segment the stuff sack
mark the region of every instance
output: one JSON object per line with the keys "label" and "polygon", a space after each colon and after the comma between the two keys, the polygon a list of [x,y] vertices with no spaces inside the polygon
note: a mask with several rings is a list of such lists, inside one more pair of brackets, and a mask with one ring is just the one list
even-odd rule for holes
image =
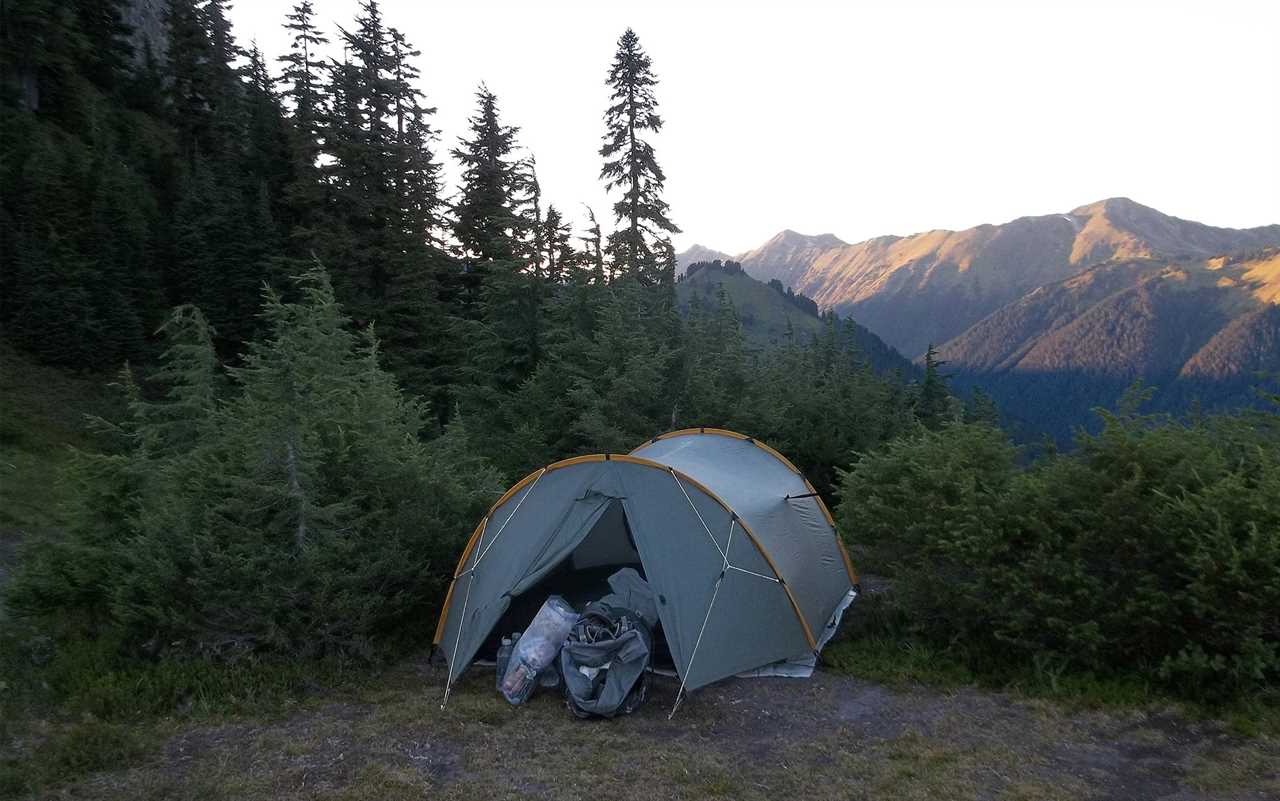
{"label": "stuff sack", "polygon": [[527,699],[538,682],[538,675],[549,668],[553,670],[557,655],[568,634],[578,619],[578,615],[571,605],[558,595],[552,595],[546,600],[524,633],[513,643],[510,656],[499,687],[504,697],[513,705],[519,705]]}
{"label": "stuff sack", "polygon": [[634,711],[644,701],[648,685],[648,670],[652,657],[652,632],[644,618],[635,611],[595,601],[588,606],[573,627],[560,654],[560,667],[564,684],[567,706],[578,717],[612,717]]}

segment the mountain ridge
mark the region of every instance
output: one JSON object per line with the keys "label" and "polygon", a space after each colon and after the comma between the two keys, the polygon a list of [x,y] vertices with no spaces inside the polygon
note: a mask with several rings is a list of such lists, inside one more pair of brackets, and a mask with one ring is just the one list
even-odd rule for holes
{"label": "mountain ridge", "polygon": [[1101,261],[1149,258],[1205,258],[1256,247],[1280,245],[1280,224],[1247,229],[1218,228],[1169,216],[1122,196],[1079,206],[1069,212],[1021,217],[999,224],[985,224],[957,231],[937,229],[904,236],[882,236],[842,245],[834,235],[804,236],[787,229],[737,258],[751,276],[767,281],[776,278],[824,306],[853,316],[907,356],[919,356],[929,344],[949,341],[990,313],[1037,287],[1068,278]]}
{"label": "mountain ridge", "polygon": [[955,231],[938,229],[905,236],[880,236],[847,245],[832,235],[808,236],[786,229],[738,258],[747,274],[764,281],[777,280],[826,308],[853,319],[916,363],[932,343],[961,387],[983,385],[1016,417],[1043,422],[1065,441],[1072,426],[1088,421],[1094,404],[1112,404],[1126,385],[1136,379],[1163,386],[1171,412],[1198,397],[1226,406],[1252,403],[1251,384],[1261,372],[1280,372],[1280,224],[1241,229],[1210,226],[1168,215],[1122,196],[1080,205],[1068,212],[1031,216]]}

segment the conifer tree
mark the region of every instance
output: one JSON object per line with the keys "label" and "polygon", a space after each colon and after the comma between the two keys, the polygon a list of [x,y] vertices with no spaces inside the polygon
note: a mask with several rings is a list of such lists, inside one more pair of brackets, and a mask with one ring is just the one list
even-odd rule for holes
{"label": "conifer tree", "polygon": [[980,387],[975,387],[971,396],[965,404],[963,418],[964,423],[987,425],[993,427],[998,427],[1000,423],[1000,415],[998,407],[991,395]]}
{"label": "conifer tree", "polygon": [[519,164],[514,155],[517,127],[503,124],[500,119],[496,96],[482,84],[476,92],[477,110],[468,122],[468,134],[452,152],[462,168],[459,198],[453,209],[453,232],[461,247],[468,271],[465,283],[467,304],[475,304],[489,274],[495,270],[513,271],[519,269],[521,253],[520,238],[525,226],[517,210],[517,194],[520,185]]}
{"label": "conifer tree", "polygon": [[420,54],[396,28],[389,30],[391,43],[392,111],[396,130],[393,157],[395,164],[394,177],[398,205],[400,234],[417,247],[428,246],[434,251],[439,250],[441,230],[445,224],[441,194],[441,165],[435,161],[432,148],[438,134],[429,121],[437,109],[422,104],[423,94],[416,86],[419,73],[412,60]]}
{"label": "conifer tree", "polygon": [[539,226],[539,243],[544,250],[545,255],[543,261],[546,280],[553,284],[566,284],[573,280],[573,273],[580,269],[582,262],[581,255],[572,246],[572,228],[563,218],[559,210],[553,205],[549,205],[544,218]]}
{"label": "conifer tree", "polygon": [[292,34],[289,52],[277,59],[286,66],[277,80],[286,88],[280,94],[291,102],[294,122],[301,134],[310,138],[313,157],[318,146],[319,124],[325,110],[323,92],[321,47],[330,41],[314,24],[314,10],[311,0],[300,0],[286,16],[284,28]]}
{"label": "conifer tree", "polygon": [[292,179],[292,171],[295,164],[291,150],[294,144],[291,140],[281,100],[275,89],[275,82],[268,73],[261,51],[254,45],[248,53],[249,61],[245,70],[242,101],[245,112],[245,130],[241,171],[246,178],[244,185],[247,191],[256,193],[260,185],[265,187],[271,202],[272,215],[276,218],[286,218],[284,198],[285,188]]}
{"label": "conifer tree", "polygon": [[[377,2],[363,2],[354,30],[341,32],[349,58],[330,65],[329,111],[324,131],[325,151],[329,158],[324,170],[332,201],[322,231],[317,232],[317,254],[323,262],[341,265],[334,277],[339,293],[357,321],[366,323],[379,319],[392,293],[407,294],[402,285],[407,281],[416,285],[433,278],[420,273],[440,269],[437,248],[440,220],[439,169],[429,147],[435,136],[428,120],[434,109],[423,106],[413,80],[417,74],[410,61],[416,52],[400,33],[385,26]],[[414,297],[432,297],[436,290],[424,287]],[[399,345],[390,342],[392,353]]]}
{"label": "conifer tree", "polygon": [[440,167],[431,151],[437,135],[429,120],[436,110],[423,104],[413,60],[419,53],[399,31],[384,24],[377,2],[364,2],[352,31],[341,31],[347,58],[329,65],[322,133],[324,202],[319,224],[298,232],[322,263],[335,265],[333,276],[337,293],[359,325],[375,324],[386,345],[386,364],[407,389],[432,399],[442,418],[449,406],[442,390],[450,380],[451,343],[439,335],[446,323],[441,297],[447,294],[451,265],[440,243],[443,224]]}
{"label": "conifer tree", "polygon": [[657,83],[649,56],[644,52],[634,31],[628,28],[618,41],[618,48],[607,79],[611,104],[605,114],[606,132],[600,154],[605,160],[600,175],[609,190],[622,192],[614,207],[614,217],[621,227],[609,235],[606,251],[613,262],[615,271],[636,276],[647,285],[674,281],[674,252],[668,237],[681,231],[669,218],[668,204],[661,198],[665,176],[656,160],[652,144],[643,137],[646,132],[658,133],[663,126],[654,89]]}
{"label": "conifer tree", "polygon": [[915,406],[916,418],[928,429],[937,430],[954,417],[951,413],[951,395],[947,386],[948,377],[940,371],[945,362],[938,359],[935,346],[931,343],[928,348],[925,359],[925,375],[920,384]]}
{"label": "conifer tree", "polygon": [[204,71],[212,56],[197,4],[192,0],[171,0],[166,17],[168,47],[166,51],[168,87],[168,104],[171,119],[178,133],[179,147],[183,157],[192,161],[200,150],[198,143],[208,125],[207,117],[209,113],[208,80]]}
{"label": "conifer tree", "polygon": [[286,17],[285,28],[292,36],[289,52],[278,58],[285,66],[278,80],[283,87],[280,97],[291,106],[289,134],[292,159],[289,183],[283,188],[282,199],[288,210],[287,221],[290,226],[290,251],[295,258],[308,257],[316,248],[314,237],[324,211],[326,192],[318,163],[321,153],[324,121],[329,110],[323,77],[324,65],[320,51],[329,40],[315,27],[313,6],[310,0],[300,0]]}
{"label": "conifer tree", "polygon": [[545,271],[546,263],[546,233],[541,205],[542,197],[541,188],[536,169],[536,159],[531,155],[518,163],[516,188],[520,195],[517,199],[518,213],[524,217],[524,226],[528,241],[525,242],[526,260],[535,278],[543,279],[549,277]]}
{"label": "conifer tree", "polygon": [[593,209],[587,205],[586,210],[589,221],[587,236],[579,238],[587,245],[587,254],[593,269],[593,279],[598,285],[603,285],[606,280],[606,271],[603,247],[603,240],[601,228]]}
{"label": "conifer tree", "polygon": [[238,134],[243,126],[239,106],[241,87],[237,61],[244,53],[235,42],[226,13],[227,0],[172,0],[168,17],[169,34],[170,118],[179,132],[179,142],[183,155],[190,161],[199,156],[210,162],[229,157],[238,146]]}
{"label": "conifer tree", "polygon": [[461,424],[426,443],[422,406],[402,393],[381,365],[377,341],[369,332],[353,333],[322,270],[301,277],[295,303],[268,292],[263,317],[269,330],[252,344],[227,385],[204,317],[191,307],[176,311],[165,330],[172,340],[163,363],[164,397],[148,401],[129,378],[129,417],[111,430],[124,442],[120,454],[82,456],[86,503],[66,536],[37,542],[5,599],[16,613],[51,622],[73,611],[88,616],[95,634],[107,631],[130,647],[150,640],[161,648],[225,657],[267,649],[306,657],[340,652],[367,656],[414,641],[420,620],[439,604],[450,561],[470,526],[501,491],[499,477],[484,459],[476,457]]}
{"label": "conifer tree", "polygon": [[325,135],[327,156],[326,176],[333,193],[329,219],[325,220],[317,251],[322,262],[337,265],[333,278],[339,294],[358,323],[364,325],[374,320],[389,285],[389,264],[404,243],[396,233],[397,202],[394,181],[397,170],[393,151],[395,135],[389,118],[392,90],[390,42],[377,1],[362,2],[353,30],[340,29],[346,57],[329,68],[331,108]]}

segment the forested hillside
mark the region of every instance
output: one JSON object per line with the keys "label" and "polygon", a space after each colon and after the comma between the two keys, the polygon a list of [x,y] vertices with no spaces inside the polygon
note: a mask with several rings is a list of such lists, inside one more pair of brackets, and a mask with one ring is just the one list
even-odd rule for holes
{"label": "forested hillside", "polygon": [[[613,102],[604,112],[599,176],[617,202],[578,231],[542,196],[534,161],[494,93],[479,85],[467,130],[445,142],[414,66],[415,48],[371,0],[348,25],[321,25],[305,0],[280,22],[293,34],[293,49],[276,59],[239,47],[220,0],[175,0],[164,18],[163,57],[124,24],[127,3],[6,7],[3,202],[4,338],[31,358],[65,369],[120,369],[128,414],[95,422],[111,448],[76,460],[73,480],[93,489],[70,519],[68,540],[36,538],[13,603],[26,611],[72,606],[94,621],[103,613],[137,637],[156,624],[192,647],[362,651],[439,601],[437,582],[468,521],[511,480],[552,461],[583,452],[624,452],[665,429],[702,425],[748,430],[788,453],[825,492],[846,456],[957,412],[940,380],[914,381],[856,324],[817,319],[812,301],[751,281],[772,308],[787,306],[804,325],[765,352],[749,342],[728,294],[680,317],[670,214],[652,137],[663,128],[652,65],[634,32],[624,32],[605,74]],[[344,578],[341,603],[313,582],[339,568],[357,542],[385,542],[367,570]],[[240,589],[190,595],[153,577],[136,560],[145,552],[187,583]],[[292,609],[277,608],[257,587],[291,587]],[[102,572],[64,572],[89,549]],[[326,620],[332,641],[306,642],[306,631]],[[460,185],[442,184],[444,159],[460,167]],[[307,554],[309,567],[284,569],[290,554]],[[450,481],[431,484],[448,459]]]}
{"label": "forested hillside", "polygon": [[714,314],[718,308],[729,306],[725,313],[734,313],[748,345],[757,349],[788,344],[804,343],[824,334],[828,328],[843,330],[854,349],[850,356],[857,360],[864,360],[879,373],[900,372],[902,376],[916,376],[920,369],[864,327],[849,318],[841,319],[831,311],[821,312],[814,301],[783,286],[776,278],[765,284],[746,274],[739,262],[718,260],[690,262],[677,281],[677,299],[682,316]]}

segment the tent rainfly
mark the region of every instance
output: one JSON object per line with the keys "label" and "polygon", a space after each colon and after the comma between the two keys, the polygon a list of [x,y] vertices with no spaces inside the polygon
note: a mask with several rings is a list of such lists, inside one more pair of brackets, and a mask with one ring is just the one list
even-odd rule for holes
{"label": "tent rainfly", "polygon": [[433,639],[449,664],[445,697],[515,600],[528,593],[541,603],[548,575],[608,566],[634,565],[647,578],[658,601],[661,628],[681,682],[676,705],[685,692],[735,674],[807,676],[858,591],[858,580],[822,499],[794,465],[775,450],[747,436],[721,429],[699,428],[671,432],[652,439],[629,454],[600,454],[569,458],[538,470],[511,487],[481,520],[462,553]]}

